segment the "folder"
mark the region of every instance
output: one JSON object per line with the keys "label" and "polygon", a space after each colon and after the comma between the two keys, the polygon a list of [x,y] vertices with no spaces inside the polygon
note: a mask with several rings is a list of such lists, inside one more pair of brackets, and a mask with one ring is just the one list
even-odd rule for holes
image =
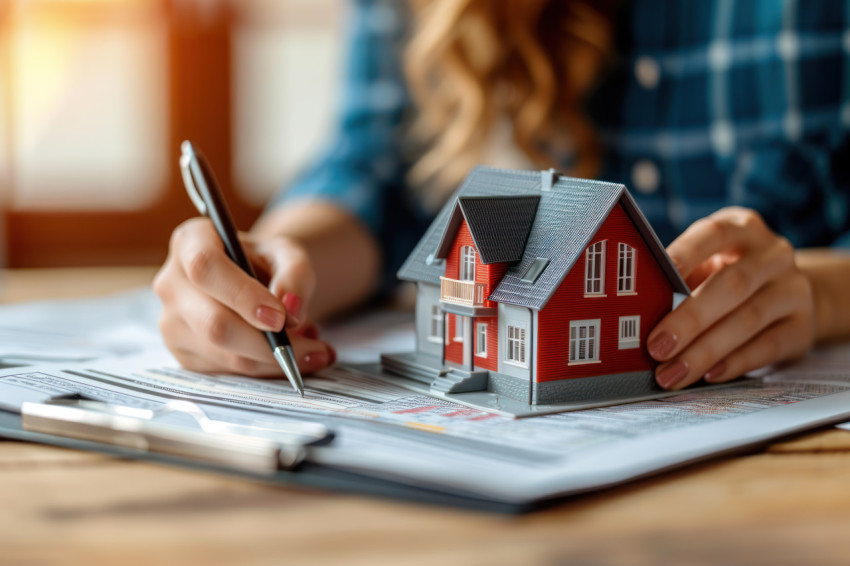
{"label": "folder", "polygon": [[[684,391],[675,397],[564,414],[516,420],[485,413],[368,381],[361,372],[346,373],[343,367],[304,382],[309,395],[303,400],[284,383],[224,376],[212,377],[174,369],[151,367],[151,361],[125,358],[73,367],[52,365],[0,370],[0,419],[0,436],[239,476],[266,483],[302,486],[504,513],[527,512],[581,493],[604,489],[717,456],[754,450],[779,437],[850,420],[850,345],[813,353],[806,361],[766,374],[763,379],[743,379],[725,389]],[[355,404],[354,409],[330,408],[333,394]],[[56,390],[80,393],[50,400]],[[190,432],[162,426],[191,423]],[[307,429],[288,429],[295,420]]]}
{"label": "folder", "polygon": [[509,502],[455,492],[448,492],[417,486],[303,461],[297,466],[275,470],[270,473],[258,470],[252,471],[218,463],[204,461],[185,455],[150,451],[143,449],[23,429],[22,416],[11,412],[0,410],[0,437],[15,440],[38,443],[57,447],[101,453],[121,458],[152,462],[169,466],[228,475],[272,485],[308,488],[402,500],[433,505],[455,507],[504,514],[522,514],[541,508],[551,502],[541,501],[531,501],[523,503]]}

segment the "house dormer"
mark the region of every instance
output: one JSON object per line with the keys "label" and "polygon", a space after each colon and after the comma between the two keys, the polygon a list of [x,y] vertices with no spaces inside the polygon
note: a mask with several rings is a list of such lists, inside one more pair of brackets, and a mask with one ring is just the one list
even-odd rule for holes
{"label": "house dormer", "polygon": [[493,308],[488,299],[490,293],[507,269],[522,258],[526,242],[534,220],[539,200],[539,196],[496,196],[478,197],[473,196],[458,198],[434,255],[434,259],[445,259],[446,266],[441,282],[441,303],[458,313],[479,316]]}

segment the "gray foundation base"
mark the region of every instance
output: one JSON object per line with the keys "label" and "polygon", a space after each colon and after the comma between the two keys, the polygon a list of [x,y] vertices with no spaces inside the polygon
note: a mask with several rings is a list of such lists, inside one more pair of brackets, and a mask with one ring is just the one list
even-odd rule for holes
{"label": "gray foundation base", "polygon": [[571,401],[589,401],[648,395],[664,392],[657,384],[652,371],[642,371],[580,378],[534,383],[533,404],[547,404]]}
{"label": "gray foundation base", "polygon": [[528,403],[530,399],[529,382],[516,377],[495,372],[490,372],[488,391],[519,401]]}
{"label": "gray foundation base", "polygon": [[[438,356],[417,352],[406,353],[381,355],[381,363],[343,366],[337,367],[410,390],[416,393],[515,418],[594,408],[681,395],[682,391],[666,391],[656,385],[651,372],[626,373],[595,377],[580,378],[535,384],[535,403],[529,403],[528,381],[490,371],[485,385],[475,384],[476,390],[454,391],[441,391],[432,385],[436,380],[457,369],[444,366]],[[689,387],[688,391],[723,388],[733,386],[738,382],[727,384],[709,385],[700,383]]]}
{"label": "gray foundation base", "polygon": [[449,365],[443,365],[437,356],[415,352],[382,355],[381,364],[384,371],[427,384],[437,393],[458,393],[478,391],[486,391],[518,401],[536,405],[569,402],[592,402],[613,399],[621,399],[656,394],[664,392],[656,383],[652,371],[633,372],[533,383],[530,394],[528,381],[508,375],[484,370],[471,371]]}

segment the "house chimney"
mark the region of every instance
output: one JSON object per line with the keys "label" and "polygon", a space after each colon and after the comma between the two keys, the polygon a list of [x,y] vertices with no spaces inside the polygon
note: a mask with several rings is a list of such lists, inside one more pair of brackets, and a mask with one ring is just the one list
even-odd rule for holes
{"label": "house chimney", "polygon": [[558,180],[559,174],[555,169],[551,168],[550,169],[541,171],[542,185],[542,191],[550,191],[557,180]]}

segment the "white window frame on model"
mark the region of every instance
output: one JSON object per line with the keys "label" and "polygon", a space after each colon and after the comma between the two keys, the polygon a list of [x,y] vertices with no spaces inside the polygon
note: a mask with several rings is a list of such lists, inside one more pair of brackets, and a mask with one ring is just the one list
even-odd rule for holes
{"label": "white window frame on model", "polygon": [[638,348],[640,344],[640,316],[627,316],[619,317],[619,339],[618,344],[620,350]]}
{"label": "white window frame on model", "polygon": [[527,351],[527,330],[525,326],[511,325],[506,325],[506,332],[505,363],[527,367],[526,357]]}
{"label": "white window frame on model", "polygon": [[636,275],[636,249],[624,243],[619,243],[618,250],[618,285],[617,290],[618,294],[636,294],[636,289],[635,281]]}
{"label": "white window frame on model", "polygon": [[464,325],[463,316],[456,314],[454,314],[455,323],[455,327],[454,342],[462,342],[464,333]]}
{"label": "white window frame on model", "polygon": [[431,307],[430,329],[431,331],[428,337],[428,341],[439,343],[443,341],[444,333],[444,318],[443,313],[439,305],[432,304]]}
{"label": "white window frame on model", "polygon": [[585,295],[600,296],[605,296],[605,271],[606,241],[602,240],[587,247],[585,254]]}
{"label": "white window frame on model", "polygon": [[476,249],[472,246],[467,246],[462,246],[460,252],[460,257],[459,280],[464,281],[475,281]]}
{"label": "white window frame on model", "polygon": [[476,323],[476,346],[475,348],[476,356],[483,357],[487,357],[487,323]]}
{"label": "white window frame on model", "polygon": [[570,322],[569,337],[569,365],[576,364],[599,362],[600,336],[600,331],[601,319],[592,319],[588,320],[578,320]]}

